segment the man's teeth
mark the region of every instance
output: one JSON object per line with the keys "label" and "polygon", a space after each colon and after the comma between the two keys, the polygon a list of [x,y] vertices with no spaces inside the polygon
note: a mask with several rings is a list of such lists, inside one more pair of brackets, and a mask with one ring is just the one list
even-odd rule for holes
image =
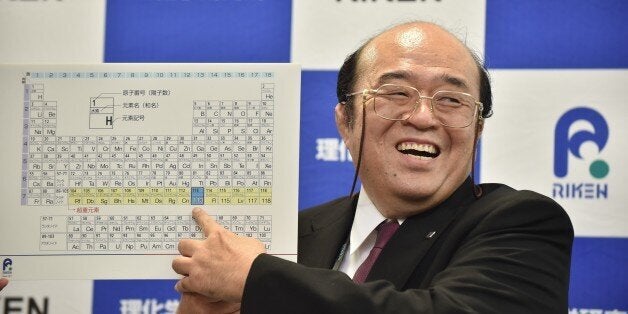
{"label": "man's teeth", "polygon": [[437,148],[433,145],[426,144],[408,143],[401,143],[397,145],[397,150],[405,154],[410,154],[417,157],[421,159],[425,159],[434,158],[437,156]]}

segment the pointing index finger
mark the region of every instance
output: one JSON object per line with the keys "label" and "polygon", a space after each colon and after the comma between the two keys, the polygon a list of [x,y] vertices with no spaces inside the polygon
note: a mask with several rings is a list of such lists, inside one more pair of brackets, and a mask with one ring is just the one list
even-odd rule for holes
{"label": "pointing index finger", "polygon": [[205,236],[208,236],[208,234],[221,227],[218,223],[213,220],[207,213],[200,208],[194,208],[192,212],[192,216],[203,231]]}

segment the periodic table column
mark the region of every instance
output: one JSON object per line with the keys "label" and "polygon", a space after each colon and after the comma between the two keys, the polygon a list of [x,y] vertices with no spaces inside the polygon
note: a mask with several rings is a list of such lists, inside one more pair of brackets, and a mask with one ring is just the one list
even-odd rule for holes
{"label": "periodic table column", "polygon": [[120,216],[114,216],[112,215],[107,217],[108,227],[110,231],[108,241],[108,246],[111,251],[118,251],[122,249],[123,238],[122,240],[123,227],[122,220]]}
{"label": "periodic table column", "polygon": [[94,219],[94,250],[99,251],[110,251],[109,240],[111,230],[109,226],[109,221],[107,216],[95,216]]}
{"label": "periodic table column", "polygon": [[53,206],[55,203],[55,197],[56,193],[55,188],[55,178],[56,162],[57,158],[56,153],[57,149],[56,145],[57,109],[57,101],[44,101],[42,125],[44,135],[43,139],[42,166],[42,204],[48,206]]}
{"label": "periodic table column", "polygon": [[234,121],[233,116],[233,101],[225,100],[220,102],[220,132],[219,137],[220,143],[218,172],[219,190],[219,204],[231,204],[232,172],[233,132],[234,130],[233,125]]}
{"label": "periodic table column", "polygon": [[247,114],[247,128],[246,151],[246,160],[247,164],[246,169],[246,177],[247,195],[246,204],[259,204],[260,202],[259,196],[260,180],[260,134],[261,112],[260,114],[261,101],[257,100],[247,102],[248,111]]}
{"label": "periodic table column", "polygon": [[205,168],[206,164],[205,159],[207,128],[207,101],[194,101],[193,108],[192,135],[192,156],[191,163],[192,167],[191,182],[192,189],[195,189],[196,193],[193,190],[191,204],[194,205],[200,205],[204,204],[204,197],[206,182],[206,175]]}
{"label": "periodic table column", "polygon": [[23,130],[22,137],[22,166],[21,189],[21,205],[28,205],[28,197],[29,191],[28,183],[29,171],[28,167],[29,155],[29,130],[31,110],[30,97],[31,90],[32,88],[32,84],[25,84],[24,88],[23,117],[22,126]]}
{"label": "periodic table column", "polygon": [[137,150],[138,158],[137,156],[138,178],[137,182],[138,184],[138,194],[139,196],[138,200],[140,204],[145,205],[152,204],[153,198],[152,199],[150,190],[151,184],[151,164],[150,160],[151,150],[151,137],[147,135],[142,135],[138,137],[138,145]]}
{"label": "periodic table column", "polygon": [[124,164],[124,140],[122,136],[111,136],[110,139],[111,154],[110,155],[111,181],[110,186],[114,187],[113,188],[112,193],[112,203],[116,205],[120,205],[124,204],[124,171],[125,173]]}
{"label": "periodic table column", "polygon": [[137,149],[138,141],[137,136],[124,136],[124,154],[123,152],[124,159],[124,196],[125,204],[130,205],[136,205],[138,196],[137,191]]}
{"label": "periodic table column", "polygon": [[177,175],[178,197],[179,204],[184,205],[189,205],[191,196],[190,184],[191,168],[192,135],[185,135],[183,136],[179,136],[178,149]]}
{"label": "periodic table column", "polygon": [[162,234],[163,236],[163,241],[164,249],[169,250],[175,250],[178,244],[177,229],[176,220],[177,222],[177,216],[164,216],[164,230]]}
{"label": "periodic table column", "polygon": [[96,139],[96,155],[97,159],[96,164],[96,184],[98,188],[98,197],[96,203],[99,205],[110,205],[113,197],[111,187],[111,152],[110,154],[111,147],[109,143],[109,137],[97,136]]}
{"label": "periodic table column", "polygon": [[[165,182],[167,188],[176,189],[177,187],[177,170],[178,162],[177,155],[178,145],[176,136],[167,135],[165,138],[165,146],[166,150],[165,157],[165,176],[166,184]],[[175,195],[170,194],[169,196],[173,196],[176,197],[176,193]]]}
{"label": "periodic table column", "polygon": [[260,164],[261,167],[260,172],[261,188],[260,190],[261,204],[270,204],[272,199],[272,193],[273,155],[274,117],[274,84],[270,83],[264,83],[261,91],[262,95],[261,110],[261,134],[260,145],[261,143]]}
{"label": "periodic table column", "polygon": [[[191,186],[191,173],[192,151],[192,135],[183,135],[179,136],[178,147],[178,181],[177,185],[181,188],[185,187],[188,191]],[[188,199],[190,195],[188,193],[186,199]]]}
{"label": "periodic table column", "polygon": [[42,181],[43,171],[42,167],[43,149],[43,113],[44,115],[43,86],[33,84],[30,94],[31,104],[30,110],[29,133],[29,153],[28,172],[29,176],[28,181],[28,205],[42,205]]}
{"label": "periodic table column", "polygon": [[204,188],[206,184],[205,168],[206,164],[205,159],[205,145],[206,137],[203,133],[203,135],[192,135],[192,146],[191,163],[190,161],[191,169],[191,184],[190,182],[192,188],[198,188],[198,193],[193,193],[191,194],[197,196],[197,199],[191,205],[200,205],[204,204]]}
{"label": "periodic table column", "polygon": [[82,141],[84,153],[83,167],[84,171],[83,183],[91,190],[89,199],[88,204],[93,205],[94,203],[95,189],[97,186],[97,178],[96,171],[98,159],[97,154],[98,145],[97,144],[97,140],[95,136],[83,136]]}
{"label": "periodic table column", "polygon": [[70,164],[70,149],[69,136],[58,136],[56,139],[56,147],[57,151],[55,155],[56,160],[57,160],[55,176],[55,205],[63,205],[67,204],[68,190],[70,186],[69,176]]}
{"label": "periodic table column", "polygon": [[259,229],[258,238],[265,246],[266,251],[271,249],[272,235],[272,215],[263,215],[258,217],[259,222],[258,223]]}
{"label": "periodic table column", "polygon": [[[151,136],[151,173],[153,177],[151,179],[151,186],[159,189],[158,191],[163,198],[165,191],[164,193],[165,181],[165,153],[166,149],[164,136]],[[164,203],[166,203],[166,199],[164,197]]]}
{"label": "periodic table column", "polygon": [[218,180],[219,179],[218,166],[220,159],[220,127],[221,123],[220,110],[220,103],[216,100],[211,100],[207,102],[207,128],[206,155],[206,183],[205,199],[204,203],[207,204],[215,205],[219,203],[219,196],[218,189],[220,184]]}
{"label": "periodic table column", "polygon": [[80,142],[78,136],[68,136],[69,154],[69,173],[68,177],[70,190],[69,197],[69,204],[74,205],[82,204],[83,186],[83,146]]}
{"label": "periodic table column", "polygon": [[233,119],[234,123],[233,126],[232,165],[233,169],[232,182],[233,186],[232,193],[232,204],[241,205],[245,203],[246,184],[245,180],[246,176],[246,138],[247,130],[246,126],[247,120],[247,102],[243,100],[234,101]]}

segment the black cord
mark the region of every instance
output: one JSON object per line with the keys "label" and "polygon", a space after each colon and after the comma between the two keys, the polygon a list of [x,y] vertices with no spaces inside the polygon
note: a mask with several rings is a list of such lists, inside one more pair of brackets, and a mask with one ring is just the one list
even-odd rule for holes
{"label": "black cord", "polygon": [[349,197],[353,197],[356,184],[361,164],[362,158],[362,153],[364,141],[365,133],[365,113],[366,115],[365,108],[366,107],[363,103],[362,108],[362,122],[361,133],[359,149],[358,154],[358,159],[356,167],[353,181],[349,196]]}
{"label": "black cord", "polygon": [[473,195],[474,195],[476,199],[478,199],[482,196],[483,192],[482,188],[479,184],[475,184],[475,167],[476,157],[477,145],[479,134],[480,121],[480,117],[479,116],[477,122],[475,126],[473,146],[472,157],[472,164],[471,175],[473,190]]}

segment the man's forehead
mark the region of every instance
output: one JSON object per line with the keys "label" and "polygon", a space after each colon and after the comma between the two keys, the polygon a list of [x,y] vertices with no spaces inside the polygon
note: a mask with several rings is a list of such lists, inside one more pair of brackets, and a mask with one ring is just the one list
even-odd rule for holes
{"label": "man's forehead", "polygon": [[399,53],[415,51],[427,51],[450,55],[457,54],[465,55],[465,59],[472,60],[471,54],[467,47],[456,37],[448,31],[437,25],[424,22],[413,22],[415,23],[404,24],[394,27],[372,38],[366,45],[361,56],[362,61],[376,61],[380,56],[383,60],[391,56],[387,55],[381,55],[382,49],[387,53]]}
{"label": "man's forehead", "polygon": [[[380,73],[376,80],[379,85],[387,83],[390,80],[402,80],[411,81],[416,80],[416,73],[404,70],[397,70],[393,71]],[[470,87],[467,82],[463,77],[455,76],[449,73],[440,73],[442,74],[436,78],[440,81],[459,88],[464,89],[469,89]]]}
{"label": "man's forehead", "polygon": [[424,34],[423,30],[418,27],[414,27],[401,32],[400,32],[395,36],[395,40],[399,45],[401,47],[408,49],[412,49],[419,46],[423,44]]}
{"label": "man's forehead", "polygon": [[392,39],[398,45],[407,49],[415,48],[422,43],[424,36],[422,29],[421,29],[418,24],[400,31],[398,29],[403,26],[395,27],[380,34],[371,39],[366,45],[361,53],[360,60],[364,63],[368,64],[375,61],[379,55],[377,46],[383,42],[390,42]]}
{"label": "man's forehead", "polygon": [[[399,57],[407,58],[407,54],[417,53],[414,57],[418,59],[430,55],[440,55],[442,60],[447,60],[447,65],[453,65],[457,63],[459,66],[459,70],[469,73],[475,73],[469,79],[479,78],[478,70],[471,53],[465,45],[452,34],[437,25],[423,22],[416,22],[397,26],[380,34],[368,42],[362,51],[358,63],[358,75],[362,76],[372,70],[375,70],[380,63],[386,63]],[[372,76],[371,79],[377,79]]]}

